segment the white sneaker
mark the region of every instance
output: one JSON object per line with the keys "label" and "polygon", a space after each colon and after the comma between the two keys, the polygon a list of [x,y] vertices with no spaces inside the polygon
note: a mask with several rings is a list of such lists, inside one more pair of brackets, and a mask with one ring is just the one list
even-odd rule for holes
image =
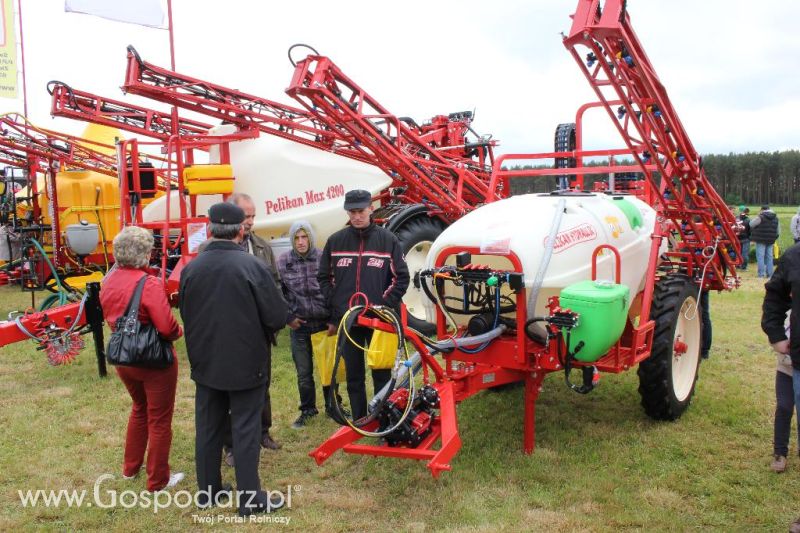
{"label": "white sneaker", "polygon": [[170,488],[174,487],[181,481],[185,478],[185,474],[181,472],[177,472],[175,473],[171,473],[169,480],[165,488]]}
{"label": "white sneaker", "polygon": [[123,474],[122,477],[125,480],[132,480],[136,478],[139,474],[140,471],[137,471],[137,472],[130,476],[127,476]]}

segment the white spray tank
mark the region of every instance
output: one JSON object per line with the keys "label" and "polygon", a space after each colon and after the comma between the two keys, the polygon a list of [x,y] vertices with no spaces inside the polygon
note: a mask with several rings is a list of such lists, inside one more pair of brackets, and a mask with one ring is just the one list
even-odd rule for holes
{"label": "white spray tank", "polygon": [[[651,237],[656,221],[656,212],[651,206],[632,196],[584,193],[576,195],[520,195],[485,205],[459,219],[446,229],[433,244],[427,259],[427,268],[433,268],[440,252],[449,247],[479,249],[482,253],[471,256],[474,264],[486,264],[499,269],[516,270],[504,255],[512,251],[519,258],[525,278],[526,294],[536,300],[517,304],[528,308],[528,316],[547,316],[546,304],[549,298],[560,294],[562,289],[591,279],[591,260],[593,251],[601,244],[611,245],[619,251],[621,259],[620,285],[626,288],[616,292],[630,295],[622,300],[620,312],[627,314],[634,296],[644,288],[646,271],[650,255]],[[615,261],[613,253],[604,251],[597,258],[597,278],[603,281],[596,287],[601,290],[613,284]],[[455,265],[455,256],[450,256],[445,263]],[[434,304],[429,303],[429,317],[433,314]],[[550,246],[551,230],[555,237]]]}
{"label": "white spray tank", "polygon": [[[390,185],[391,179],[377,167],[271,135],[262,135],[257,138],[230,143],[230,159],[235,179],[233,192],[246,193],[253,198],[256,209],[254,231],[269,241],[284,236],[293,222],[304,219],[311,223],[317,234],[316,246],[321,248],[332,233],[344,227],[347,219],[343,206],[345,192],[352,189],[364,189],[375,195]],[[158,199],[143,209],[144,220],[157,220],[165,217],[165,199]],[[210,205],[223,199],[220,195],[198,196],[198,212],[205,213]],[[209,130],[209,135],[225,135],[238,131],[234,125],[220,125]],[[219,163],[219,149],[213,146],[209,152],[209,163]],[[177,212],[178,192],[174,191],[172,198],[172,209]]]}

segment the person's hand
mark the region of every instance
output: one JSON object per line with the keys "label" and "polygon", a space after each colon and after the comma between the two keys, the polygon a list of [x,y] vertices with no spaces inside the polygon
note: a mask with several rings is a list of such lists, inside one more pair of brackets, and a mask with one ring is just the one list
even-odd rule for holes
{"label": "person's hand", "polygon": [[780,341],[771,344],[772,348],[778,353],[783,354],[789,354],[789,340],[787,339]]}
{"label": "person's hand", "polygon": [[336,326],[334,324],[330,324],[329,322],[328,326],[327,331],[328,336],[333,336],[336,334],[337,330]]}
{"label": "person's hand", "polygon": [[292,330],[296,330],[302,325],[306,323],[306,321],[298,317],[291,321],[287,324]]}

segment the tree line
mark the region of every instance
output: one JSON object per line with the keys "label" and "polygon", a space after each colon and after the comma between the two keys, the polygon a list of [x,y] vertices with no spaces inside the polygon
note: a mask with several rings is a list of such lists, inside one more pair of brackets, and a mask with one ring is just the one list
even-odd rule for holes
{"label": "tree line", "polygon": [[[711,154],[703,156],[703,164],[707,177],[720,195],[730,205],[746,204],[751,205],[765,204],[792,205],[800,205],[800,149],[771,152],[751,152],[740,154]],[[512,194],[549,192],[555,189],[556,181],[555,177],[524,177],[511,180]],[[594,182],[599,180],[608,181],[608,174],[599,173],[584,176],[584,182],[586,190],[591,190]],[[517,170],[545,167],[517,166],[510,169]],[[633,164],[633,161],[617,161],[619,165]],[[587,166],[605,165],[605,162],[588,163]]]}

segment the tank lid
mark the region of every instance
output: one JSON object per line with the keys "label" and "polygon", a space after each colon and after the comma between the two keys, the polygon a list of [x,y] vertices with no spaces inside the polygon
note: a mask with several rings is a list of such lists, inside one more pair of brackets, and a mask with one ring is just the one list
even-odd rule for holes
{"label": "tank lid", "polygon": [[601,303],[605,303],[618,301],[627,298],[630,289],[625,285],[619,284],[604,280],[585,280],[568,286],[561,290],[560,297],[562,304],[568,307],[568,301],[575,301]]}

